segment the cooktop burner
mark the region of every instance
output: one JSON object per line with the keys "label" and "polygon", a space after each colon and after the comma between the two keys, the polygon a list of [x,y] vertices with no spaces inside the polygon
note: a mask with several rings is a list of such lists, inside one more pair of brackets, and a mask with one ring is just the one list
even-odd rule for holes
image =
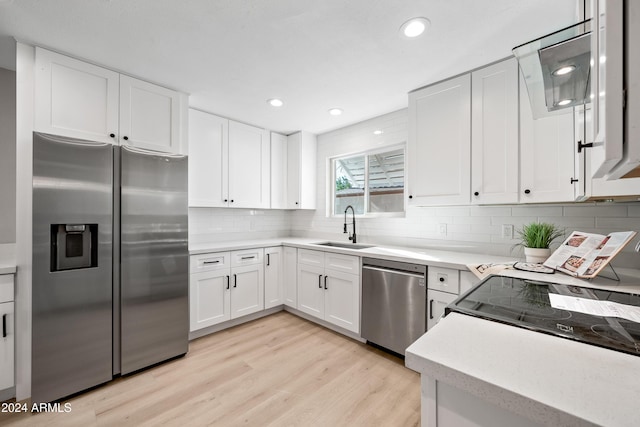
{"label": "cooktop burner", "polygon": [[640,295],[588,288],[578,286],[534,281],[517,278],[497,276],[489,276],[471,290],[457,299],[445,309],[445,316],[451,312],[457,312],[578,341],[640,356],[640,323],[617,317],[594,314],[587,312],[573,311],[553,306],[549,295],[554,294],[563,297],[574,297],[596,304],[618,303],[624,306],[640,306]]}

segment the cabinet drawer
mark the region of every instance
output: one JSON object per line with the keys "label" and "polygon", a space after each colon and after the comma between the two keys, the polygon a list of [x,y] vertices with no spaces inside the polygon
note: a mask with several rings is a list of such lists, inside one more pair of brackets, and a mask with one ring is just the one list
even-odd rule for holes
{"label": "cabinet drawer", "polygon": [[0,275],[0,303],[14,301],[14,289],[13,274],[7,274],[5,275]]}
{"label": "cabinet drawer", "polygon": [[325,254],[324,263],[326,269],[330,269],[336,271],[359,275],[360,273],[360,262],[359,257],[355,256],[338,254],[334,253],[326,252]]}
{"label": "cabinet drawer", "polygon": [[459,270],[436,267],[428,267],[427,276],[427,282],[428,288],[454,294],[459,294]]}
{"label": "cabinet drawer", "polygon": [[263,262],[264,249],[259,248],[257,249],[251,249],[231,252],[231,266],[236,267],[246,265],[259,264]]}
{"label": "cabinet drawer", "polygon": [[190,258],[190,272],[195,273],[222,269],[230,267],[230,252],[220,252],[216,253],[211,253],[196,255],[192,255]]}
{"label": "cabinet drawer", "polygon": [[324,267],[324,252],[304,249],[298,249],[298,263],[313,266]]}

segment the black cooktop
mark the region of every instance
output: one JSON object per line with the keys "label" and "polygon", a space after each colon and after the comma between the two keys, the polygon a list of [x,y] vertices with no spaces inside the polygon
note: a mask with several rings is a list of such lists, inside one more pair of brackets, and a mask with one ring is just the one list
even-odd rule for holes
{"label": "black cooktop", "polygon": [[[509,277],[490,276],[445,308],[445,316],[451,312],[457,312],[578,341],[640,356],[640,324],[620,317],[589,314],[552,307],[550,294],[579,298],[583,300],[616,302],[625,306],[640,306],[640,295],[561,284],[541,282]],[[596,306],[607,303],[595,303]]]}

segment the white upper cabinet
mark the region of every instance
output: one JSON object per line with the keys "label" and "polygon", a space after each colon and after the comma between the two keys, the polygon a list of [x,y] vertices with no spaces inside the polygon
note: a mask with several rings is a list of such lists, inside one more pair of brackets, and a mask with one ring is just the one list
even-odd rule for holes
{"label": "white upper cabinet", "polygon": [[186,154],[186,138],[184,134],[187,100],[186,95],[94,65],[36,47],[36,62],[35,131],[70,137],[126,145],[161,152]]}
{"label": "white upper cabinet", "polygon": [[270,208],[270,145],[269,132],[263,129],[229,120],[229,157],[228,161],[229,183],[229,206],[243,208]]}
{"label": "white upper cabinet", "polygon": [[417,206],[424,205],[451,205],[468,204],[470,200],[471,132],[471,76],[467,74],[409,93],[409,109],[408,158],[409,175],[408,186],[409,204]]}
{"label": "white upper cabinet", "polygon": [[518,199],[518,69],[516,58],[507,60],[472,72],[472,134],[471,139],[472,155],[471,202],[475,204],[508,203],[516,203]]}
{"label": "white upper cabinet", "polygon": [[150,150],[173,153],[180,153],[180,129],[181,97],[179,93],[153,84],[123,75],[120,78],[120,141],[121,145],[129,145]]}
{"label": "white upper cabinet", "polygon": [[271,192],[270,201],[272,209],[287,209],[287,165],[288,161],[287,157],[288,153],[287,146],[287,137],[271,131],[271,183],[270,190]]}
{"label": "white upper cabinet", "polygon": [[228,175],[227,171],[228,163],[228,120],[214,115],[191,109],[189,109],[189,137],[188,180],[189,206],[198,207],[223,207],[228,206]]}
{"label": "white upper cabinet", "polygon": [[575,157],[573,109],[559,110],[550,116],[534,120],[525,84],[520,75],[520,86],[522,90],[520,98],[520,202],[527,203],[565,202],[574,201]]}
{"label": "white upper cabinet", "polygon": [[301,131],[288,136],[287,151],[288,149],[287,162],[287,208],[292,209],[316,209],[317,145],[317,140],[316,135],[307,132]]}
{"label": "white upper cabinet", "polygon": [[119,73],[36,47],[36,62],[35,79],[36,83],[35,116],[35,131],[95,141],[117,143],[118,133],[119,85]]}
{"label": "white upper cabinet", "polygon": [[193,207],[228,207],[251,208],[270,208],[270,144],[268,132],[259,128],[239,123],[204,112],[189,109],[189,205]]}

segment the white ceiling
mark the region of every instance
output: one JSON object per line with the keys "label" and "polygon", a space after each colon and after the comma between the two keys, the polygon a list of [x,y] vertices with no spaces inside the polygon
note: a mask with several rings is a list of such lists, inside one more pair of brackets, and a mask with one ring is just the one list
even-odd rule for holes
{"label": "white ceiling", "polygon": [[[0,67],[13,68],[15,49],[11,39],[46,47],[153,82],[189,93],[191,106],[227,117],[285,133],[301,129],[321,133],[406,107],[408,91],[509,56],[513,47],[576,22],[576,0],[55,0],[0,0]],[[431,22],[431,29],[420,38],[411,40],[400,37],[398,30],[402,23],[414,16],[426,16]],[[265,100],[274,97],[284,99],[285,106],[275,110]],[[326,112],[333,107],[343,108],[345,113],[337,118]]]}

